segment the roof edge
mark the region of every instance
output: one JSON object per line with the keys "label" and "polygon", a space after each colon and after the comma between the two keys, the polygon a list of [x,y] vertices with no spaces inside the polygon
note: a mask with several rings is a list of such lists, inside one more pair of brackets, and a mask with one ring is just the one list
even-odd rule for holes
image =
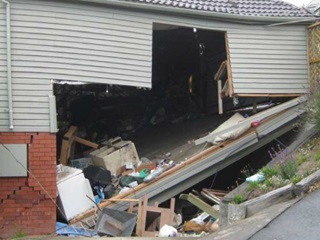
{"label": "roof edge", "polygon": [[179,8],[173,8],[156,5],[150,5],[142,3],[138,4],[134,2],[128,2],[124,0],[76,0],[79,2],[86,2],[100,4],[125,8],[132,8],[136,9],[152,11],[161,12],[167,12],[184,15],[188,15],[199,16],[218,19],[223,19],[235,22],[239,22],[249,24],[257,24],[266,23],[264,24],[273,23],[303,23],[306,25],[313,22],[317,20],[317,16],[311,17],[272,17],[252,16],[248,16],[235,14],[211,12],[207,11],[195,10]]}

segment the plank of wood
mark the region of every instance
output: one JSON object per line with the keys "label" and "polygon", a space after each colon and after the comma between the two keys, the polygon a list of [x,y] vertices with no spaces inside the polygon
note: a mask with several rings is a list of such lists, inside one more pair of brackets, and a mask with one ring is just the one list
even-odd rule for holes
{"label": "plank of wood", "polygon": [[99,145],[95,143],[79,137],[75,137],[75,141],[81,144],[97,149],[99,148]]}
{"label": "plank of wood", "polygon": [[211,201],[212,202],[217,204],[220,205],[221,201],[220,199],[214,196],[208,194],[204,192],[201,192],[201,195],[206,198],[206,199]]}
{"label": "plank of wood", "polygon": [[197,197],[191,193],[187,194],[180,194],[179,199],[187,200],[188,201],[197,207],[201,210],[207,213],[213,217],[217,219],[218,217],[219,219],[219,213],[211,206]]}
{"label": "plank of wood", "polygon": [[77,132],[77,127],[75,126],[71,126],[63,138],[61,150],[60,155],[60,163],[64,165],[67,165],[69,160],[70,160],[70,156],[72,156],[74,151],[74,147],[72,147],[72,143]]}
{"label": "plank of wood", "polygon": [[219,109],[218,111],[220,115],[223,114],[223,104],[221,95],[222,85],[221,80],[218,80],[217,84],[218,82],[218,109]]}
{"label": "plank of wood", "polygon": [[214,76],[214,80],[221,80],[225,77],[226,73],[226,61],[223,61],[220,65],[220,66],[218,70]]}
{"label": "plank of wood", "polygon": [[231,97],[234,93],[232,77],[231,65],[230,60],[230,51],[229,47],[228,36],[227,32],[225,32],[225,42],[227,58],[226,62],[227,68],[227,79],[229,87],[228,89],[229,91],[228,95]]}

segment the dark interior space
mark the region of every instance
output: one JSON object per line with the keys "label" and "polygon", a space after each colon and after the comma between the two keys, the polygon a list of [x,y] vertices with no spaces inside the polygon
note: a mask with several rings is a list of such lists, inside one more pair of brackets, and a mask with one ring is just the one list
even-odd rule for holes
{"label": "dark interior space", "polygon": [[[58,120],[59,128],[57,149],[58,157],[60,153],[61,139],[71,125],[78,126],[78,136],[93,142],[100,143],[111,138],[118,136],[125,140],[130,140],[134,142],[140,157],[154,158],[159,155],[164,154],[212,130],[228,118],[232,113],[217,116],[217,88],[214,75],[222,61],[226,60],[225,33],[193,28],[170,26],[155,24],[153,34],[152,89],[114,85],[92,84],[73,85],[65,84],[55,84],[54,90],[57,101]],[[231,98],[224,100],[225,112],[237,108],[242,108],[248,104],[248,99],[240,99],[239,104],[235,106]],[[75,157],[80,158],[87,147],[77,144],[76,148]]]}

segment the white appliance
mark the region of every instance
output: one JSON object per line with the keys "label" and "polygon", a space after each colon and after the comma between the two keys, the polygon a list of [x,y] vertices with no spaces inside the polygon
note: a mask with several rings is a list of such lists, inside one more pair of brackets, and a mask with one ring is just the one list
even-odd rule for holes
{"label": "white appliance", "polygon": [[58,196],[57,199],[57,203],[62,212],[58,211],[61,216],[68,221],[74,218],[78,215],[90,209],[95,207],[94,199],[95,199],[91,188],[89,180],[84,177],[82,170],[66,166],[63,166],[63,171],[57,174],[57,192]]}

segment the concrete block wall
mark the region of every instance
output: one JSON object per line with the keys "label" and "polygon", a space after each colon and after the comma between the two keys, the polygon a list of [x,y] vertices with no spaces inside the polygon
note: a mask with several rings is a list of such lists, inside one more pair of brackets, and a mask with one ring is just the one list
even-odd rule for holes
{"label": "concrete block wall", "polygon": [[49,133],[32,133],[0,132],[0,144],[28,144],[28,168],[29,172],[28,177],[8,177],[0,178],[0,239],[11,238],[20,234],[25,235],[38,235],[54,233],[56,220],[56,208],[55,204],[56,198],[56,135]]}

